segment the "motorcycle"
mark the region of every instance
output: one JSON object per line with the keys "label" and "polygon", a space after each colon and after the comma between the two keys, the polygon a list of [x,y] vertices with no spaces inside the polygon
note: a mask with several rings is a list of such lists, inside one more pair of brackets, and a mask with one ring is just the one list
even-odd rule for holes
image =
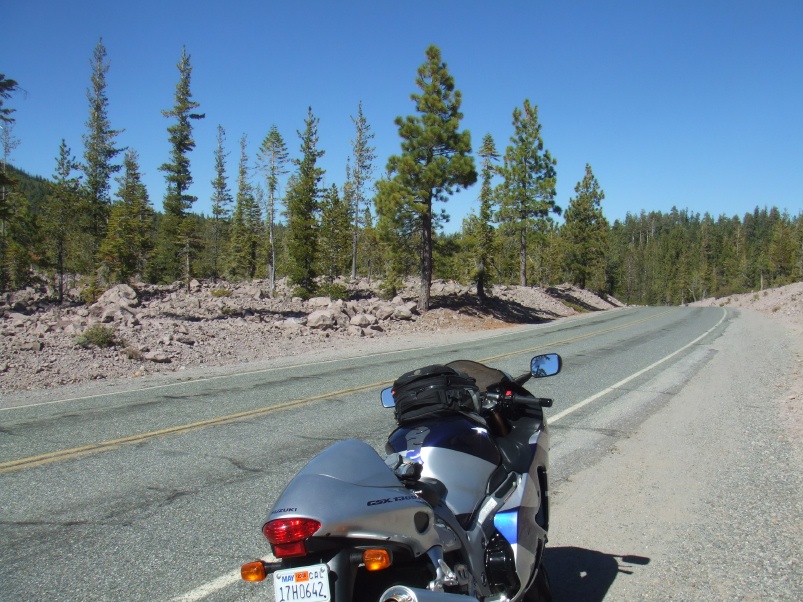
{"label": "motorcycle", "polygon": [[245,581],[261,581],[272,575],[275,602],[468,602],[551,601],[548,578],[542,563],[549,525],[548,470],[549,435],[543,408],[552,406],[552,399],[535,397],[522,386],[530,379],[558,375],[563,365],[558,353],[532,357],[530,371],[515,378],[499,370],[474,361],[460,360],[407,373],[381,394],[382,406],[394,409],[398,425],[387,438],[385,460],[367,443],[354,439],[339,441],[316,456],[292,479],[274,505],[262,528],[277,561],[256,560],[240,567]]}

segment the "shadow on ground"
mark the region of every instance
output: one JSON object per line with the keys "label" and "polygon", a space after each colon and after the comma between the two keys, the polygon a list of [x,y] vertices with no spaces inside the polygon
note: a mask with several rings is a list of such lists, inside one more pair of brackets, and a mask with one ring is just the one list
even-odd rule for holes
{"label": "shadow on ground", "polygon": [[617,577],[622,574],[628,575],[633,574],[634,565],[643,566],[649,564],[650,558],[632,555],[617,555],[575,547],[547,547],[544,560],[551,586],[554,602],[601,602]]}
{"label": "shadow on ground", "polygon": [[550,321],[563,316],[556,313],[543,310],[536,310],[511,300],[503,300],[493,297],[488,297],[483,305],[474,295],[462,295],[460,296],[433,296],[430,301],[430,309],[445,308],[475,317],[482,318],[491,317],[506,323],[515,324],[535,324]]}

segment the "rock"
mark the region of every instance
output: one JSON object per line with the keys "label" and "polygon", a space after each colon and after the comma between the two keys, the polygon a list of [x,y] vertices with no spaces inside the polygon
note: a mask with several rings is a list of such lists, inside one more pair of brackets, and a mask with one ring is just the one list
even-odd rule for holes
{"label": "rock", "polygon": [[315,308],[325,308],[330,306],[331,302],[331,297],[311,297],[307,302],[307,306]]}
{"label": "rock", "polygon": [[407,308],[403,306],[396,307],[391,317],[396,320],[412,320],[413,316],[411,311]]}
{"label": "rock", "polygon": [[171,360],[167,354],[161,351],[153,351],[143,354],[143,359],[156,363],[170,363]]}
{"label": "rock", "polygon": [[260,301],[268,297],[268,296],[262,288],[258,286],[252,286],[248,287],[243,291],[246,296],[256,301]]}
{"label": "rock", "polygon": [[119,284],[104,292],[98,299],[94,305],[98,305],[103,306],[113,304],[130,307],[136,307],[139,303],[136,292],[133,288],[126,284]]}
{"label": "rock", "polygon": [[315,329],[323,329],[332,328],[336,322],[334,314],[331,310],[317,310],[310,314],[307,319],[307,327]]}
{"label": "rock", "polygon": [[372,310],[374,314],[378,320],[386,320],[392,317],[395,311],[396,307],[390,304],[386,303],[382,303],[377,306]]}
{"label": "rock", "polygon": [[349,336],[363,337],[365,334],[364,329],[356,325],[350,325],[346,331]]}
{"label": "rock", "polygon": [[38,341],[24,343],[19,346],[19,349],[23,351],[30,351],[37,352],[41,351],[43,347],[42,343]]}
{"label": "rock", "polygon": [[350,324],[362,328],[367,327],[377,322],[377,319],[374,315],[361,313],[362,314],[358,314],[351,318]]}

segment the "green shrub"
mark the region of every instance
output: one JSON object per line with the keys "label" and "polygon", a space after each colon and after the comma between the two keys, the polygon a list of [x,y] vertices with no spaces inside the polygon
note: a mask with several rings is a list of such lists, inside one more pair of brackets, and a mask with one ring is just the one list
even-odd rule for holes
{"label": "green shrub", "polygon": [[88,305],[95,303],[106,290],[93,284],[90,284],[82,289],[80,294],[82,301]]}
{"label": "green shrub", "polygon": [[114,346],[117,342],[114,330],[113,328],[97,324],[88,328],[80,335],[76,338],[76,343],[82,347],[87,347],[94,346],[100,348],[105,348]]}
{"label": "green shrub", "polygon": [[379,285],[378,290],[380,298],[384,300],[389,300],[397,296],[399,288],[401,287],[401,282],[398,278],[388,277]]}
{"label": "green shrub", "polygon": [[333,300],[349,300],[349,295],[348,290],[343,284],[331,283],[329,284],[324,284],[320,289],[319,293],[323,296],[327,296]]}
{"label": "green shrub", "polygon": [[233,293],[233,291],[228,289],[212,289],[211,293],[213,297],[231,297]]}
{"label": "green shrub", "polygon": [[312,291],[311,291],[305,287],[301,286],[296,286],[293,290],[291,294],[292,297],[298,297],[304,300],[310,299],[313,295]]}

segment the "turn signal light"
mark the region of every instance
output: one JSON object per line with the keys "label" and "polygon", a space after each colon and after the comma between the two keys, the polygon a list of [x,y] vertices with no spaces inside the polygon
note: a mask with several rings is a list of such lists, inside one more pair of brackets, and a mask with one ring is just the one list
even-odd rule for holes
{"label": "turn signal light", "polygon": [[262,561],[255,561],[242,565],[241,570],[241,576],[243,580],[253,582],[265,580],[267,575],[265,567]]}
{"label": "turn signal light", "polygon": [[363,552],[363,562],[367,571],[377,571],[385,569],[391,566],[392,563],[390,554],[387,550],[381,549],[368,549]]}

